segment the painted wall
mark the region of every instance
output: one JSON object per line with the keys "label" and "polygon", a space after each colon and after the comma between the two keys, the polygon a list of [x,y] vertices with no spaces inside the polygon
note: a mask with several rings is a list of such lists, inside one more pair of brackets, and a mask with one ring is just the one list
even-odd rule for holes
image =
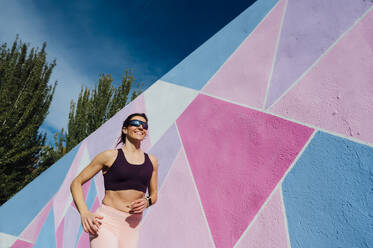
{"label": "painted wall", "polygon": [[[159,202],[146,211],[141,226],[139,247],[277,247],[373,247],[373,6],[372,1],[356,0],[259,0],[171,70],[142,94],[6,203],[0,209],[0,247],[89,247],[88,237],[80,225],[80,217],[73,203],[69,190],[70,181],[101,151],[114,148],[124,119],[131,112],[146,112],[149,118],[149,135],[142,145],[144,150],[159,158]],[[93,212],[99,206],[104,194],[102,173],[83,186],[87,204]]]}

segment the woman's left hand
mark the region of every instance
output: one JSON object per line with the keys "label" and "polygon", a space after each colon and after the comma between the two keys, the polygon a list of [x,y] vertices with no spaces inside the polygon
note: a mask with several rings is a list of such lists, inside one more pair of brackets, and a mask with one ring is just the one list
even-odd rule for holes
{"label": "woman's left hand", "polygon": [[139,199],[131,203],[131,208],[130,213],[139,213],[143,212],[148,205],[148,201],[144,198],[140,198],[142,199]]}

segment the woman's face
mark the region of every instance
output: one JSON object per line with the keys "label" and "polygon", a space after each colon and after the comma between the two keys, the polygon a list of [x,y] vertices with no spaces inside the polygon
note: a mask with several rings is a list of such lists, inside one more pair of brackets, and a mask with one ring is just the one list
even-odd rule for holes
{"label": "woman's face", "polygon": [[[138,127],[130,125],[126,128],[123,128],[123,132],[127,135],[128,138],[135,140],[141,141],[145,138],[147,131],[147,130],[143,128],[142,124]],[[144,117],[140,116],[134,116],[129,120],[138,120],[144,122],[146,122],[146,120]]]}

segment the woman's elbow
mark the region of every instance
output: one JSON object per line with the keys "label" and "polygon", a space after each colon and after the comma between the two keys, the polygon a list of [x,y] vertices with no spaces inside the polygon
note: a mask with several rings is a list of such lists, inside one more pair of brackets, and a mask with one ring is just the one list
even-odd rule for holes
{"label": "woman's elbow", "polygon": [[80,184],[78,180],[77,179],[76,177],[74,180],[73,179],[70,185],[70,191],[72,192],[74,190],[75,186]]}

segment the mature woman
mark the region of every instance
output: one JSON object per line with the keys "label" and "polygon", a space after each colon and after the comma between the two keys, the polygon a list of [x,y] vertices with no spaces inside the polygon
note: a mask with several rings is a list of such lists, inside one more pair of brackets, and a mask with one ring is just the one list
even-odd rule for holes
{"label": "mature woman", "polygon": [[[106,150],[97,155],[91,162],[72,182],[70,187],[74,201],[81,216],[81,220],[84,231],[90,233],[90,243],[92,248],[136,247],[138,242],[139,226],[144,209],[154,204],[157,200],[157,159],[153,156],[142,151],[140,146],[141,142],[146,136],[148,127],[148,119],[144,113],[135,113],[128,116],[123,123],[122,129],[121,142],[123,145],[120,149]],[[90,212],[85,202],[82,189],[82,185],[102,170],[104,179],[105,195],[102,201],[102,205],[97,209],[95,213]],[[145,196],[145,193],[148,188],[149,196]]]}

